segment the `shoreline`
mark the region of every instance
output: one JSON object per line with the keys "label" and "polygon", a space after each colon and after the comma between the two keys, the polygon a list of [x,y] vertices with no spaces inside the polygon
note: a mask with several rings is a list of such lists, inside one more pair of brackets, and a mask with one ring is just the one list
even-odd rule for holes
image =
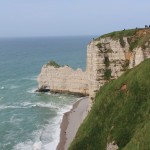
{"label": "shoreline", "polygon": [[71,110],[65,113],[64,113],[62,121],[60,127],[60,139],[58,144],[56,150],[67,150],[69,146],[73,140],[81,124],[85,118],[88,114],[90,105],[90,102],[89,97],[85,97],[83,98],[82,98],[73,104],[73,106]]}
{"label": "shoreline", "polygon": [[77,92],[72,92],[68,90],[56,90],[48,89],[44,88],[46,89],[42,88],[39,88],[35,90],[35,92],[46,93],[48,92],[56,94],[58,93],[59,94],[70,94],[76,96],[82,97],[86,97],[90,95],[89,94]]}

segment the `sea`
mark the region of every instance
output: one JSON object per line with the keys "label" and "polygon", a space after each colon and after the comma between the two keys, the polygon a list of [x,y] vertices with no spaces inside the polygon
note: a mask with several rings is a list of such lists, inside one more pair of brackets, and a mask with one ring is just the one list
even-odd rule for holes
{"label": "sea", "polygon": [[60,130],[60,126],[62,118],[64,113],[70,110],[72,106],[79,98],[72,95],[62,94],[42,93],[38,93],[34,91],[38,88],[37,77],[41,70],[42,66],[52,59],[61,65],[67,65],[75,69],[79,68],[79,67],[85,70],[86,60],[86,49],[87,45],[93,37],[91,36],[77,36],[75,37],[42,37],[30,38],[0,38],[0,150],[55,150],[59,141]]}

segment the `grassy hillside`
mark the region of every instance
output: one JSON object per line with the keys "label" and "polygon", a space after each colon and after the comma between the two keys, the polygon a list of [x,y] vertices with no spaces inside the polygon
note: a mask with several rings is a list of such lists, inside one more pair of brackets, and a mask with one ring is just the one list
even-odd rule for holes
{"label": "grassy hillside", "polygon": [[[97,94],[96,99],[91,111],[79,129],[74,141],[71,145],[69,149],[72,150],[106,150],[107,144],[113,141],[117,144],[120,150],[150,150],[150,59],[148,59],[133,69],[129,70],[116,80],[114,80],[103,86]],[[126,85],[123,90],[122,85]]]}

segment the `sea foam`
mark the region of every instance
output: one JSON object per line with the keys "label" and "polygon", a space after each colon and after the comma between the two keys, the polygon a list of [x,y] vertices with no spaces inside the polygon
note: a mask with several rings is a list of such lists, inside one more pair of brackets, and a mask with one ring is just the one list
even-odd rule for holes
{"label": "sea foam", "polygon": [[3,90],[4,88],[4,86],[1,86],[0,89]]}

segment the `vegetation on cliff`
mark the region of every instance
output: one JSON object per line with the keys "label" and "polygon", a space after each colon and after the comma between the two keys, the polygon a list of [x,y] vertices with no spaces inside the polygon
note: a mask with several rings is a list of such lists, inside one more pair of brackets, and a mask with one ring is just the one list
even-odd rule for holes
{"label": "vegetation on cliff", "polygon": [[108,144],[113,142],[118,145],[119,149],[128,150],[149,150],[150,148],[150,91],[150,59],[146,60],[132,70],[129,70],[116,80],[111,81],[107,84],[103,86],[97,94],[95,101],[89,114],[79,129],[77,134],[69,149],[72,150],[106,150]]}
{"label": "vegetation on cliff", "polygon": [[[145,49],[145,45],[147,41],[148,42],[150,38],[150,29],[148,28],[146,29],[132,29],[119,31],[115,31],[107,34],[105,34],[96,39],[97,40],[102,39],[100,38],[105,38],[109,37],[113,39],[114,40],[119,40],[121,46],[124,47],[125,47],[125,42],[123,38],[126,37],[127,37],[128,44],[130,45],[130,50],[131,52],[134,48],[139,47],[143,47],[141,48]],[[100,44],[96,45],[100,48],[101,46]]]}
{"label": "vegetation on cliff", "polygon": [[50,61],[45,65],[48,66],[52,66],[56,68],[59,68],[61,66],[59,65],[54,61],[50,60],[52,61]]}
{"label": "vegetation on cliff", "polygon": [[135,35],[136,31],[136,29],[130,29],[128,30],[116,31],[106,34],[102,35],[100,38],[112,37],[110,38],[114,39],[119,39],[124,37],[133,36]]}
{"label": "vegetation on cliff", "polygon": [[109,57],[105,57],[104,61],[105,67],[104,78],[105,80],[109,80],[111,77],[111,71],[112,73],[111,69],[109,69],[110,64]]}

